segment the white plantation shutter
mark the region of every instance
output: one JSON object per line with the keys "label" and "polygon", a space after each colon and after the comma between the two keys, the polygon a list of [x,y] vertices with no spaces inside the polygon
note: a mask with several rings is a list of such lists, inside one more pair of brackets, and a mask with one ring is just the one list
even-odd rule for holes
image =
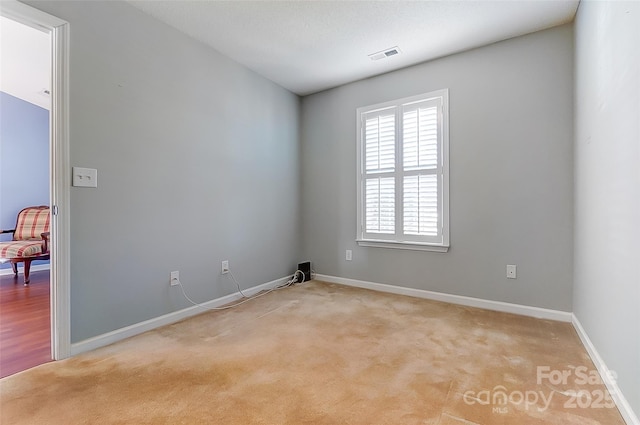
{"label": "white plantation shutter", "polygon": [[439,199],[437,174],[438,166],[438,148],[439,144],[438,129],[438,106],[433,102],[426,101],[403,107],[403,168],[405,172],[414,171],[418,174],[404,176],[403,185],[403,228],[404,234],[409,235],[437,236],[439,227]]}
{"label": "white plantation shutter", "polygon": [[364,138],[365,177],[364,181],[365,189],[364,193],[365,219],[364,225],[367,233],[395,234],[395,178],[392,174],[396,165],[396,118],[394,110],[384,110],[371,115],[365,119]]}
{"label": "white plantation shutter", "polygon": [[438,215],[438,192],[437,175],[418,175],[405,177],[403,186],[404,194],[403,200],[404,220],[404,233],[408,235],[420,235],[437,236],[439,224]]}
{"label": "white plantation shutter", "polygon": [[366,120],[365,138],[366,164],[366,172],[386,171],[393,170],[395,166],[395,114],[389,114],[387,115],[373,117]]}
{"label": "white plantation shutter", "polygon": [[446,251],[449,244],[448,213],[448,91],[442,90],[436,92],[358,109],[359,130],[358,147],[359,172],[358,177],[358,243],[367,246],[403,247],[411,249]]}
{"label": "white plantation shutter", "polygon": [[437,107],[433,106],[432,107],[412,108],[405,109],[403,113],[403,163],[405,170],[421,168],[436,168],[438,163],[438,114]]}
{"label": "white plantation shutter", "polygon": [[366,226],[367,232],[393,234],[395,233],[395,179],[392,177],[380,178],[382,177],[366,178],[366,199],[365,203],[366,207]]}

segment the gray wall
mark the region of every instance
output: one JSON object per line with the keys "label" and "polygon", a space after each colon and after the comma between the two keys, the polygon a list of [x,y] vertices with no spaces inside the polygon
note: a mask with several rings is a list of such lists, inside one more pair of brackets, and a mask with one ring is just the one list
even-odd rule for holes
{"label": "gray wall", "polygon": [[619,385],[636,414],[640,414],[640,116],[640,3],[596,2],[581,2],[576,20],[575,159],[575,262],[574,311],[598,351],[609,368],[617,373]]}
{"label": "gray wall", "polygon": [[70,145],[72,166],[98,168],[98,189],[71,188],[71,322],[72,343],[189,306],[176,287],[169,287],[169,271],[180,270],[181,281],[192,298],[204,302],[236,291],[233,283],[220,274],[220,260],[228,259],[235,276],[245,288],[289,275],[295,270],[299,229],[299,97],[123,2],[72,2],[28,2],[33,6],[71,23],[70,75]]}
{"label": "gray wall", "polygon": [[[303,170],[302,174],[304,255],[312,261],[317,273],[568,311],[572,309],[573,195],[573,161],[572,157],[573,121],[573,33],[570,24],[436,60],[303,98],[302,129]],[[448,253],[438,253],[359,247],[356,243],[356,108],[443,88],[450,89],[450,198],[451,248]],[[506,280],[506,264],[518,265],[518,280]],[[345,261],[345,249],[353,249],[353,262]]]}

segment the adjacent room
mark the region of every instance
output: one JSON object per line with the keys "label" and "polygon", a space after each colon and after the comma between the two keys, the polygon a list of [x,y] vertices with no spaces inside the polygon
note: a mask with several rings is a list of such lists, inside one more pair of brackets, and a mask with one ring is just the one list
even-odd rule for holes
{"label": "adjacent room", "polygon": [[[0,224],[0,257],[5,257],[4,247],[14,239],[20,213],[31,207],[46,206],[50,205],[50,118],[51,42],[48,34],[4,17],[0,17],[0,28],[2,40],[0,55],[1,70],[0,91]],[[50,294],[49,259],[34,260],[29,263],[29,277],[25,272],[25,261],[15,262],[18,273],[14,274],[12,263],[4,258],[0,258],[0,352],[0,377],[4,377],[51,360]],[[29,286],[23,286],[25,280],[29,280]]]}
{"label": "adjacent room", "polygon": [[[51,353],[55,361],[22,371],[0,373],[0,423],[125,423],[350,424],[640,424],[640,221],[640,3],[619,1],[169,1],[29,1],[0,3],[2,16],[52,34],[51,181]],[[9,188],[4,144],[7,100],[2,92],[2,218]],[[2,280],[27,301],[34,288]],[[7,349],[0,338],[0,370]]]}

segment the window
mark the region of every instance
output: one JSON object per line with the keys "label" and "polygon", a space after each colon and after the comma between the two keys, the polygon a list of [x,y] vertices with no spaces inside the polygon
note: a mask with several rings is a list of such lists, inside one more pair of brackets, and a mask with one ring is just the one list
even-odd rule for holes
{"label": "window", "polygon": [[358,127],[358,229],[357,240],[360,245],[447,252],[449,244],[448,191],[448,89],[357,109]]}

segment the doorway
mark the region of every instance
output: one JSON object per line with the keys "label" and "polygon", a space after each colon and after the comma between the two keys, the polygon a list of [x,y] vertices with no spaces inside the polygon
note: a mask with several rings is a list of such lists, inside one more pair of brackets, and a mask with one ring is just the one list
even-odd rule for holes
{"label": "doorway", "polygon": [[[0,56],[0,163],[0,222],[3,229],[12,229],[19,211],[28,206],[50,205],[50,143],[51,42],[49,33],[37,30],[13,20],[0,16],[0,38],[2,46]],[[14,276],[10,262],[0,263],[0,378],[52,360],[50,308],[50,265],[48,260],[33,261],[30,285],[23,285],[24,268],[18,267],[19,274]],[[10,241],[13,233],[0,234],[1,241]]]}
{"label": "doorway", "polygon": [[[48,296],[49,300],[50,345],[49,358],[57,360],[70,356],[70,293],[69,204],[70,171],[69,160],[68,119],[68,23],[53,16],[21,3],[8,0],[0,5],[0,16],[43,33],[47,36],[50,55],[50,70],[49,74],[50,88],[49,135],[49,166],[48,203],[51,207],[50,245],[51,255],[49,270]],[[34,278],[39,271],[35,271],[32,277],[32,283]],[[16,289],[23,289],[19,282]]]}

